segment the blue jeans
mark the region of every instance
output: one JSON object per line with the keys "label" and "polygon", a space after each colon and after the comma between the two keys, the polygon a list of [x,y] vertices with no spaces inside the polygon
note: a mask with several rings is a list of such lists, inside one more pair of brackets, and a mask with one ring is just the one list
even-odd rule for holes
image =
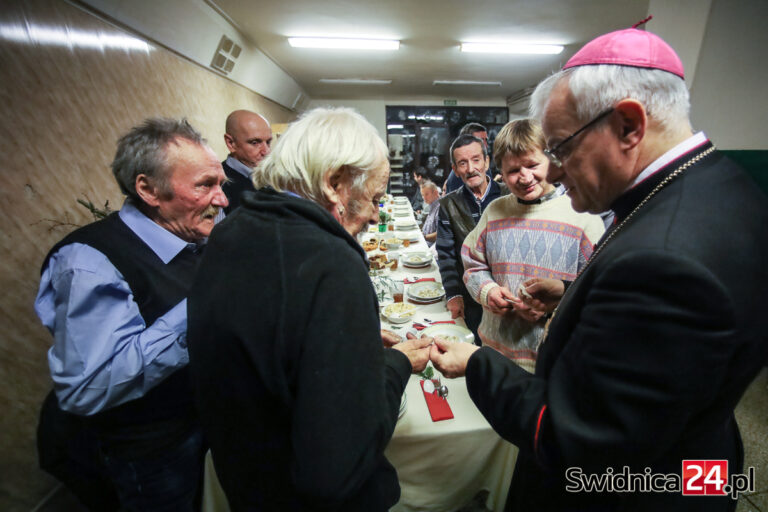
{"label": "blue jeans", "polygon": [[195,429],[189,436],[176,446],[149,457],[140,458],[109,453],[109,449],[101,448],[101,461],[116,490],[120,502],[124,510],[139,512],[197,512],[200,508],[200,492],[203,475],[203,469],[205,450],[201,429]]}

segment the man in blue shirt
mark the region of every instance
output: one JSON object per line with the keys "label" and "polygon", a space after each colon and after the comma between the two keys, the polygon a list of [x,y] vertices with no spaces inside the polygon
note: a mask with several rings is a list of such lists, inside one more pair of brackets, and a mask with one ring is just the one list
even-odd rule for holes
{"label": "man in blue shirt", "polygon": [[271,151],[272,131],[269,123],[262,115],[246,110],[235,110],[228,116],[226,122],[224,139],[229,151],[228,158],[221,164],[228,179],[223,188],[229,202],[228,206],[223,209],[227,215],[240,205],[240,195],[247,190],[255,190],[251,181],[251,174],[253,170]]}
{"label": "man in blue shirt", "polygon": [[450,153],[453,172],[462,180],[462,186],[444,197],[440,201],[436,246],[440,272],[447,299],[447,307],[453,318],[462,317],[479,342],[477,331],[482,315],[482,307],[469,296],[463,281],[464,270],[461,255],[461,247],[467,235],[474,227],[488,204],[502,194],[502,188],[488,176],[489,159],[482,140],[472,135],[467,134],[458,136],[451,145]]}
{"label": "man in blue shirt", "polygon": [[195,413],[187,371],[186,299],[203,246],[214,225],[215,217],[228,203],[221,187],[226,178],[218,159],[196,130],[184,120],[150,119],[120,138],[111,170],[127,199],[119,212],[77,230],[56,244],[45,259],[35,310],[55,339],[47,357],[55,389],[44,402],[37,435],[41,466],[66,484],[90,510],[196,510],[205,449]]}
{"label": "man in blue shirt", "polygon": [[437,235],[437,230],[439,207],[440,189],[434,182],[427,180],[421,184],[420,188],[421,194],[426,204],[423,211],[426,213],[422,227],[422,231],[428,246],[432,247],[436,241]]}

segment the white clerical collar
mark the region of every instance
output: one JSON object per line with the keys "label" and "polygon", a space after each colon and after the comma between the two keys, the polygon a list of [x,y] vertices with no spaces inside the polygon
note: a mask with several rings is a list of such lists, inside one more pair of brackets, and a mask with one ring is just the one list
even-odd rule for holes
{"label": "white clerical collar", "polygon": [[631,189],[667,165],[681,156],[689,152],[706,143],[708,139],[704,132],[699,132],[673,147],[646,167],[636,178],[627,190]]}

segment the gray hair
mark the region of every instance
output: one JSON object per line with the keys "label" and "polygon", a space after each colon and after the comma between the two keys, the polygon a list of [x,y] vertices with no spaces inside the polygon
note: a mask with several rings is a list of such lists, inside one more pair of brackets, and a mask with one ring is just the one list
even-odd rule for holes
{"label": "gray hair", "polygon": [[439,194],[440,190],[440,189],[433,181],[429,180],[425,180],[420,186],[420,188],[432,189],[437,191]]}
{"label": "gray hair", "polygon": [[194,129],[185,119],[178,120],[166,118],[151,118],[145,120],[142,124],[133,128],[118,140],[116,153],[111,168],[122,193],[141,204],[141,199],[136,190],[135,185],[137,177],[142,173],[152,180],[163,194],[171,194],[169,182],[169,172],[171,164],[166,149],[169,144],[176,143],[177,139],[185,139],[195,144],[204,145],[205,141],[199,132]]}
{"label": "gray hair", "polygon": [[[263,161],[251,178],[256,188],[270,186],[279,191],[290,191],[324,206],[330,203],[321,189],[325,175],[340,174],[351,180],[353,192],[360,193],[372,172],[387,165],[387,147],[376,130],[363,116],[349,108],[317,108],[307,112],[289,126],[285,133],[278,140],[271,153]],[[355,204],[350,204],[350,209],[354,209]]]}
{"label": "gray hair", "polygon": [[671,130],[683,123],[689,127],[690,98],[684,80],[671,73],[657,69],[651,69],[617,65],[586,65],[560,71],[548,77],[537,86],[531,98],[530,107],[531,116],[540,120],[547,106],[549,98],[553,90],[561,81],[565,80],[576,101],[577,117],[581,122],[587,122],[623,99],[632,98],[642,102],[649,117],[658,122],[664,130]]}

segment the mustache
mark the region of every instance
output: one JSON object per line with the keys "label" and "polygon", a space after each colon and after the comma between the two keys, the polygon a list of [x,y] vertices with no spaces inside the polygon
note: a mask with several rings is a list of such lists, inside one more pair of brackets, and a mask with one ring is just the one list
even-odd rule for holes
{"label": "mustache", "polygon": [[201,217],[206,218],[215,218],[219,213],[221,209],[220,207],[212,205],[210,205],[202,212]]}

